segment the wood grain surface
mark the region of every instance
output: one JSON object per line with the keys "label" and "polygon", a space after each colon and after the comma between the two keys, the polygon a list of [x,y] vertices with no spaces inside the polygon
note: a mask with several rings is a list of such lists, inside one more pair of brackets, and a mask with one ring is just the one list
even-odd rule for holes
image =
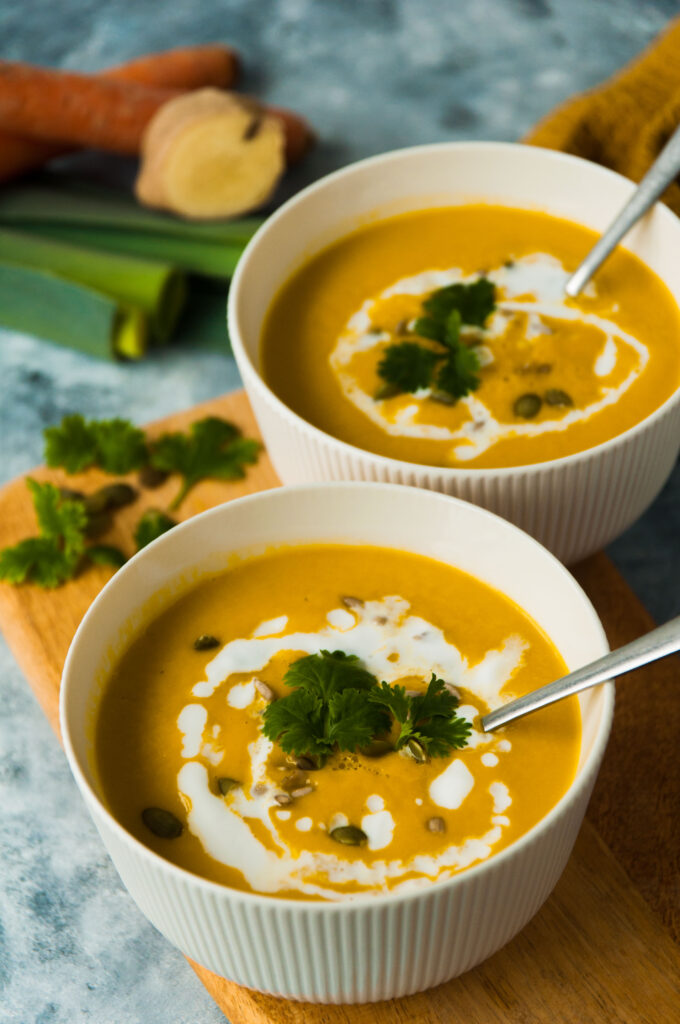
{"label": "wood grain surface", "polygon": [[[674,940],[680,938],[678,883],[680,876],[680,773],[677,768],[680,704],[675,698],[679,676],[677,659],[667,659],[619,683],[613,733],[585,823],[570,862],[552,897],[519,936],[482,966],[436,989],[398,1001],[355,1007],[325,1007],[293,1003],[243,989],[192,963],[193,968],[232,1024],[494,1024],[592,1024],[672,1024],[680,1019],[680,955]],[[0,584],[0,626],[48,719],[58,734],[58,694],[61,669],[71,638],[90,603],[112,573],[106,568],[91,568],[56,592]],[[617,646],[653,627],[652,619],[602,553],[576,566],[575,573],[600,615],[612,646]],[[243,482],[203,482],[183,502],[180,518],[186,518],[218,503],[280,484],[265,454]],[[31,501],[23,481],[15,481],[0,491],[0,548],[35,532]],[[243,392],[236,392],[150,426],[150,433],[183,428],[201,415],[222,415],[238,423],[250,437],[258,433]],[[113,531],[102,539],[132,553],[132,528],[144,508],[169,504],[179,484],[173,478],[157,490],[143,493],[135,504],[119,511]],[[88,491],[109,479],[94,470],[75,476],[40,468],[31,475]]]}

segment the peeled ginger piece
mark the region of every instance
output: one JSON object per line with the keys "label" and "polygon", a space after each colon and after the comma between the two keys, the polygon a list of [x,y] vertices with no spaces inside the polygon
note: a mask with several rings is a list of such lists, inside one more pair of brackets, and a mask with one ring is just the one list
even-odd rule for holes
{"label": "peeled ginger piece", "polygon": [[181,95],[165,103],[149,122],[142,141],[142,161],[135,187],[137,198],[148,206],[167,209],[189,218],[202,219],[232,217],[244,214],[262,205],[272,194],[285,168],[285,135],[282,123],[252,99],[211,88],[205,88]]}

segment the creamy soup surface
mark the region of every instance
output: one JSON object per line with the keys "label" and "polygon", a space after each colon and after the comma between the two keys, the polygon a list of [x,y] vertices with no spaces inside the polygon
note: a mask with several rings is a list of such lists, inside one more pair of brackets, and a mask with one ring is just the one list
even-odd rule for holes
{"label": "creamy soup surface", "polygon": [[[439,466],[498,467],[536,463],[572,454],[608,440],[639,422],[662,404],[680,385],[680,312],[667,287],[638,258],[622,248],[615,252],[576,301],[564,297],[564,283],[597,238],[590,230],[543,213],[482,205],[422,210],[370,223],[320,252],[294,274],[275,297],[265,319],[261,344],[262,370],[266,382],[287,405],[312,424],[357,447],[398,459]],[[474,386],[459,396],[455,374],[452,391],[438,385],[448,349],[421,328],[428,300],[453,284],[468,288],[483,280],[492,299],[482,317],[462,315],[457,344],[472,353]],[[380,366],[391,348],[417,343],[432,365],[413,367],[413,350],[405,377],[381,376]]]}
{"label": "creamy soup surface", "polygon": [[[278,550],[205,580],[152,621],[121,656],[104,688],[96,720],[95,761],[104,796],[113,814],[134,836],[166,858],[199,875],[240,889],[295,898],[336,900],[424,886],[486,860],[527,831],[553,807],[573,780],[580,752],[580,712],[575,697],[490,735],[480,731],[480,714],[565,673],[565,664],[549,640],[514,602],[465,573],[430,559],[389,549],[356,546],[312,545]],[[282,678],[292,663],[324,651],[356,656],[352,664],[392,687],[402,685],[411,699],[425,692],[433,674],[460,700],[454,713],[469,734],[464,746],[435,755],[398,744],[399,724],[361,748],[333,751],[326,759],[288,754],[263,734],[263,722],[274,699],[281,709],[292,688]]]}

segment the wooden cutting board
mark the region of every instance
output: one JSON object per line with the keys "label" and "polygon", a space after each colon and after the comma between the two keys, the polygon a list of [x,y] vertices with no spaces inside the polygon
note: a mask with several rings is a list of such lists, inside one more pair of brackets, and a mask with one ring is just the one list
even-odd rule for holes
{"label": "wooden cutting board", "polygon": [[[232,1024],[501,1024],[601,1024],[670,1024],[680,1018],[680,950],[680,910],[677,890],[680,873],[680,777],[677,766],[680,708],[677,695],[679,665],[669,658],[618,684],[614,730],[586,820],[566,871],[549,901],[516,939],[480,967],[436,989],[397,1001],[353,1007],[323,1007],[286,1001],[241,988],[192,963],[193,968]],[[0,584],[0,626],[53,728],[58,733],[58,694],[61,670],[71,638],[87,607],[110,576],[110,570],[93,567],[55,592]],[[653,627],[652,620],[606,557],[599,553],[574,570],[603,620],[611,646],[618,646]],[[233,483],[204,482],[183,503],[182,519],[240,495],[280,485],[265,454],[244,481]],[[185,428],[192,420],[212,413],[234,420],[251,437],[258,431],[245,395],[239,391],[154,424],[149,433]],[[23,479],[0,490],[0,548],[35,532],[32,505]],[[133,553],[132,528],[145,506],[167,507],[178,485],[172,479],[117,514],[115,529],[103,539]],[[111,479],[94,470],[74,477],[40,468],[32,476],[88,491]]]}

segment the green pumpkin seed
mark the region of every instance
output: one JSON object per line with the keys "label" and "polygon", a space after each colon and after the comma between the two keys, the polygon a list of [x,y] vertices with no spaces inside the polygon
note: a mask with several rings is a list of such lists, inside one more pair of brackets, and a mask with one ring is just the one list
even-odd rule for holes
{"label": "green pumpkin seed", "polygon": [[59,490],[60,497],[64,500],[75,501],[84,501],[85,495],[83,492],[69,488],[64,487],[60,487]]}
{"label": "green pumpkin seed", "polygon": [[401,390],[396,384],[386,382],[379,386],[373,396],[375,401],[380,401],[394,397],[402,392]]}
{"label": "green pumpkin seed", "polygon": [[282,779],[281,784],[282,788],[287,791],[290,792],[305,785],[306,779],[305,773],[299,769],[288,774]]}
{"label": "green pumpkin seed", "polygon": [[109,531],[113,525],[113,519],[109,511],[103,511],[98,513],[89,515],[86,530],[86,535],[91,538],[96,538]]}
{"label": "green pumpkin seed", "polygon": [[128,484],[120,482],[102,487],[85,498],[86,511],[92,516],[108,510],[125,506],[136,500],[138,492]]}
{"label": "green pumpkin seed", "polygon": [[220,793],[225,796],[234,789],[241,786],[241,782],[229,777],[218,777],[217,783]]}
{"label": "green pumpkin seed", "polygon": [[406,744],[406,748],[408,752],[415,761],[419,763],[425,763],[428,759],[427,753],[424,747],[419,740],[411,738]]}
{"label": "green pumpkin seed", "polygon": [[570,395],[561,389],[550,389],[546,391],[544,398],[547,404],[551,406],[566,406],[570,407],[574,404]]}
{"label": "green pumpkin seed", "polygon": [[539,395],[532,393],[527,393],[517,398],[513,405],[513,413],[517,416],[527,419],[535,417],[542,407],[542,401]]}
{"label": "green pumpkin seed", "polygon": [[142,811],[142,819],[147,828],[155,835],[162,838],[170,839],[179,837],[183,831],[183,825],[175,815],[165,809],[157,807],[148,807]]}
{"label": "green pumpkin seed", "polygon": [[329,834],[331,839],[344,845],[355,846],[363,845],[368,839],[367,835],[360,828],[350,825],[339,826],[331,830]]}
{"label": "green pumpkin seed", "polygon": [[305,755],[301,755],[296,758],[295,761],[296,766],[303,771],[311,771],[318,770],[318,763],[312,758]]}
{"label": "green pumpkin seed", "polygon": [[148,489],[154,489],[162,485],[167,479],[169,475],[167,471],[159,469],[150,465],[146,465],[138,472],[138,480],[141,487]]}
{"label": "green pumpkin seed", "polygon": [[456,398],[447,392],[439,390],[433,390],[430,395],[431,400],[443,405],[450,406],[456,404],[457,400]]}
{"label": "green pumpkin seed", "polygon": [[193,648],[197,651],[202,651],[212,649],[220,645],[220,642],[218,638],[209,634],[203,634],[196,638],[193,644]]}

